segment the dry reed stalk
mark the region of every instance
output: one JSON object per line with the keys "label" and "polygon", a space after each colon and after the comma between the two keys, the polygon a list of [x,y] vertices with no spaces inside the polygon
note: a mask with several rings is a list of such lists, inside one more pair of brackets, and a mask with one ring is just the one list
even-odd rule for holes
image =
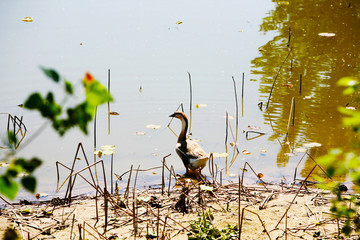
{"label": "dry reed stalk", "polygon": [[112,153],[111,156],[111,177],[110,175],[111,181],[111,194],[113,194],[113,159],[114,153]]}
{"label": "dry reed stalk", "polygon": [[[230,132],[233,138],[234,142],[234,150],[232,159],[230,163],[229,170],[233,164],[238,156],[240,152],[237,145],[237,137],[234,137],[234,135],[231,125],[230,120],[229,123]],[[236,150],[236,154],[235,156],[235,152]]]}
{"label": "dry reed stalk", "polygon": [[[65,196],[66,199],[69,192],[71,184],[75,184],[71,182],[71,177],[74,170],[75,163],[76,163],[79,152],[80,148],[81,149],[84,156],[84,158],[88,167],[90,166],[88,161],[83,147],[81,141],[78,145],[71,169],[70,168],[70,173],[69,175],[59,189],[59,186],[58,188],[59,182],[59,170],[57,165],[57,191],[59,191],[62,186],[66,181],[68,178],[69,180],[68,187]],[[95,181],[91,170],[92,169],[88,168],[92,180],[93,180],[95,186]],[[66,166],[60,163],[61,162],[56,162],[56,164],[60,164],[65,167]]]}
{"label": "dry reed stalk", "polygon": [[162,165],[162,174],[161,181],[162,179],[161,184],[161,194],[164,195],[165,181],[164,176],[164,172],[165,166],[164,168],[165,161],[163,158]]}
{"label": "dry reed stalk", "polygon": [[[95,108],[94,121],[94,162],[96,162],[97,155],[95,153],[97,149],[97,136],[96,134],[97,132],[96,128],[97,124],[96,126],[97,118],[97,107]],[[96,182],[99,186],[99,182],[97,174],[97,170],[96,165],[94,170],[95,172]]]}
{"label": "dry reed stalk", "polygon": [[288,216],[286,211],[285,222],[285,232],[284,230],[285,234],[285,240],[287,240],[287,220]]}
{"label": "dry reed stalk", "polygon": [[[98,231],[93,227],[84,221],[84,226],[85,224],[89,227],[95,232],[96,232],[101,239],[106,240],[107,238],[105,237]],[[96,239],[99,239],[94,235],[90,232],[91,231],[86,230],[87,234],[88,233]]]}
{"label": "dry reed stalk", "polygon": [[243,184],[244,174],[246,166],[247,165],[248,165],[254,174],[262,184],[265,188],[267,190],[269,189],[266,187],[266,183],[262,181],[262,180],[259,176],[254,170],[248,162],[245,162],[244,167],[242,171],[241,186],[243,189]]}
{"label": "dry reed stalk", "polygon": [[73,214],[72,224],[71,225],[70,236],[70,240],[72,239],[73,228],[75,220],[75,214]]}
{"label": "dry reed stalk", "polygon": [[[109,100],[107,104],[108,106],[108,135],[110,135],[110,102]],[[107,89],[110,95],[110,69],[108,69],[108,89]]]}
{"label": "dry reed stalk", "polygon": [[129,191],[129,187],[131,179],[132,172],[133,168],[133,165],[131,165],[129,176],[127,184],[126,190],[124,194],[124,198],[127,199],[128,197]]}
{"label": "dry reed stalk", "polygon": [[[236,122],[235,137],[234,142],[235,146],[237,146],[238,134],[238,118],[239,120],[238,111],[238,100],[236,86],[235,80],[233,76],[232,77],[234,89],[235,100],[236,108]],[[231,166],[235,160],[238,155],[237,153],[235,157],[235,150],[233,156],[233,157],[231,161],[230,168]]]}
{"label": "dry reed stalk", "polygon": [[165,239],[165,235],[167,223],[167,220],[168,216],[167,215],[165,216],[164,227],[162,233],[161,239]]}
{"label": "dry reed stalk", "polygon": [[104,199],[104,210],[105,214],[104,227],[104,234],[105,234],[107,230],[108,220],[108,193],[106,187],[104,187],[104,195],[103,193]]}
{"label": "dry reed stalk", "polygon": [[295,99],[296,98],[292,97],[290,110],[289,115],[288,123],[287,128],[286,138],[288,135],[290,126],[291,118],[292,116],[293,120],[293,126],[294,124],[294,115],[295,111],[294,113],[295,107]]}
{"label": "dry reed stalk", "polygon": [[[241,208],[241,185],[240,183],[242,182],[240,178],[240,174],[239,172],[238,181],[238,186],[239,184],[238,189],[238,223],[239,229],[241,229],[240,226],[242,226]],[[239,230],[239,240],[241,239],[241,230]]]}
{"label": "dry reed stalk", "polygon": [[137,226],[136,213],[136,209],[135,211],[136,206],[135,206],[136,204],[134,200],[132,203],[132,217],[133,223],[134,235],[134,239],[136,239],[137,231]]}
{"label": "dry reed stalk", "polygon": [[243,71],[242,78],[242,118],[244,115],[244,73]]}
{"label": "dry reed stalk", "polygon": [[266,106],[266,110],[267,110],[269,106],[272,93],[276,82],[277,78],[280,73],[281,70],[285,62],[290,55],[292,51],[292,48],[290,48],[290,49],[287,56],[286,57],[282,63],[274,79],[271,89],[268,99],[267,105]]}
{"label": "dry reed stalk", "polygon": [[83,232],[83,238],[86,239],[85,232],[85,220],[83,223],[83,228],[82,226]]}
{"label": "dry reed stalk", "polygon": [[157,220],[156,229],[157,240],[159,240],[159,232],[160,218],[160,208],[158,208],[157,216]]}
{"label": "dry reed stalk", "polygon": [[[228,152],[227,142],[228,138],[228,129],[229,119],[228,112],[226,112],[226,121],[225,136],[225,150],[227,154]],[[227,174],[228,168],[228,156],[226,156],[225,165],[225,169]]]}
{"label": "dry reed stalk", "polygon": [[300,82],[299,93],[301,96],[302,90],[302,74],[300,74]]}
{"label": "dry reed stalk", "polygon": [[[171,124],[174,118],[175,117],[171,117],[171,118],[167,126],[177,138],[177,134],[170,128],[170,124]],[[175,112],[179,110],[180,107],[182,110],[183,113],[184,111],[183,104],[181,103],[177,108],[175,111]]]}
{"label": "dry reed stalk", "polygon": [[315,165],[307,176],[306,178],[301,185],[289,206],[288,207],[283,215],[274,228],[276,229],[280,223],[287,213],[294,202],[300,191],[304,185],[306,181],[310,176],[311,174],[318,165]]}
{"label": "dry reed stalk", "polygon": [[136,200],[135,196],[136,186],[138,174],[139,171],[138,171],[140,168],[140,164],[137,169],[134,182],[133,193],[133,219],[134,223],[133,221],[134,227],[134,237],[136,240],[137,231],[138,233],[137,219],[137,215],[135,209],[136,211]]}
{"label": "dry reed stalk", "polygon": [[82,228],[81,230],[81,224],[78,224],[79,236],[79,240],[82,240],[82,230],[81,232]]}
{"label": "dry reed stalk", "polygon": [[287,47],[291,46],[290,45],[291,37],[292,35],[291,26],[289,26],[289,33]]}
{"label": "dry reed stalk", "polygon": [[188,135],[192,135],[191,129],[192,123],[192,82],[190,73],[188,72],[189,81],[190,95],[189,93],[190,97],[190,113],[189,126]]}
{"label": "dry reed stalk", "polygon": [[239,239],[241,239],[241,234],[243,222],[244,214],[245,211],[247,211],[257,216],[264,230],[262,231],[265,232],[270,240],[271,240],[271,239],[270,235],[265,226],[264,223],[261,218],[258,214],[250,210],[246,209],[246,208],[245,206],[242,210],[242,214],[241,219],[239,230]]}
{"label": "dry reed stalk", "polygon": [[[246,140],[252,140],[264,135],[265,135],[267,134],[262,132],[256,131],[255,131],[249,130],[251,131],[246,131],[245,138],[246,136]],[[254,137],[249,138],[249,133],[251,133],[258,134]]]}

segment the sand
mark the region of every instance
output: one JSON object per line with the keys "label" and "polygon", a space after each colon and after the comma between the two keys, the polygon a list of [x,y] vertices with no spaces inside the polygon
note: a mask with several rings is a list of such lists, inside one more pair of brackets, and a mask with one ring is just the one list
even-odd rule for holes
{"label": "sand", "polygon": [[[70,206],[57,201],[27,205],[19,205],[7,206],[2,212],[0,219],[0,237],[4,234],[6,227],[14,227],[19,234],[24,239],[52,239],[146,239],[146,235],[161,239],[187,239],[191,221],[197,219],[199,212],[206,212],[210,210],[214,217],[212,224],[219,229],[224,228],[227,224],[237,225],[241,219],[239,215],[239,203],[238,184],[230,184],[223,186],[213,186],[209,189],[201,190],[199,196],[199,185],[192,185],[187,187],[188,193],[184,199],[186,204],[181,206],[181,195],[184,188],[173,188],[170,194],[165,190],[163,195],[161,189],[150,189],[136,190],[134,198],[133,192],[129,192],[125,198],[124,194],[109,196],[105,202],[103,197],[98,197],[97,204],[94,197],[78,197],[73,199]],[[263,186],[245,186],[241,194],[240,208],[244,213],[241,226],[241,239],[335,239],[338,233],[337,221],[332,218],[329,210],[331,203],[331,194],[317,189],[300,189],[300,186],[289,186],[271,185]],[[187,213],[179,212],[182,206]],[[108,206],[107,213],[105,208],[106,202]],[[96,204],[98,208],[98,216],[97,218]],[[106,230],[104,234],[106,220],[107,220]],[[340,220],[339,227],[343,224]]]}

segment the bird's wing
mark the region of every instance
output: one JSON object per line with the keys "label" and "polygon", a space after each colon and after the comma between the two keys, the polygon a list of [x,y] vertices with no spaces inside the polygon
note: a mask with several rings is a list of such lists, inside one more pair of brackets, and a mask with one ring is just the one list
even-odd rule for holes
{"label": "bird's wing", "polygon": [[188,151],[186,155],[191,159],[196,159],[207,158],[208,156],[208,155],[199,145],[199,144],[194,141],[190,140],[186,140],[187,144],[187,149]]}

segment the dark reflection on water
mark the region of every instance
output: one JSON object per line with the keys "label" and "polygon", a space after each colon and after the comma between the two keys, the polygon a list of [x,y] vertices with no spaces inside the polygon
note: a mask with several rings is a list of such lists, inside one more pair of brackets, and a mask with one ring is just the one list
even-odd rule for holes
{"label": "dark reflection on water", "polygon": [[[314,157],[324,154],[329,148],[340,147],[349,150],[352,146],[352,132],[341,127],[341,116],[336,107],[348,105],[357,107],[358,103],[351,98],[342,96],[342,88],[336,86],[337,81],[343,76],[357,76],[358,72],[360,45],[360,2],[314,0],[312,1],[298,1],[280,2],[270,14],[264,18],[260,28],[262,32],[277,32],[277,36],[259,48],[260,56],[252,60],[253,74],[259,75],[260,83],[260,100],[266,105],[273,82],[277,72],[291,49],[291,53],[283,65],[275,84],[268,109],[264,113],[265,121],[272,126],[274,134],[269,137],[271,141],[278,141],[282,145],[277,157],[277,166],[286,166],[289,160],[286,153],[306,142],[320,142],[323,147],[311,149],[310,154]],[[291,100],[295,97],[295,125],[291,126],[288,138],[284,137],[287,131]],[[301,175],[306,176],[314,164],[308,157]],[[336,36],[328,37],[319,35],[319,33],[332,33]],[[302,75],[301,94],[300,91],[300,75]]]}

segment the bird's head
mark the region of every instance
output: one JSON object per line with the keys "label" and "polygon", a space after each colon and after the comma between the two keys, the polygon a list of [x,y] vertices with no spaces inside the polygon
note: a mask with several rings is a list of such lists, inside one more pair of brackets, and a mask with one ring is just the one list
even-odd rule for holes
{"label": "bird's head", "polygon": [[181,112],[177,111],[179,112],[175,112],[168,117],[172,117],[180,119],[187,119],[186,115],[184,114],[186,113]]}

